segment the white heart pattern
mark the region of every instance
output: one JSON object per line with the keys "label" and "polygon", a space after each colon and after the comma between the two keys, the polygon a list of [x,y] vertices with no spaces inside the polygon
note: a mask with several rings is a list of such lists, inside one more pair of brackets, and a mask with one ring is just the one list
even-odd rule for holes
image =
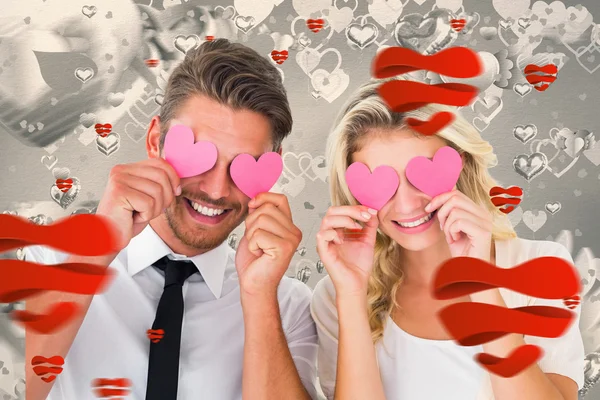
{"label": "white heart pattern", "polygon": [[363,25],[356,23],[354,23],[349,25],[346,29],[346,35],[349,42],[353,43],[358,46],[361,50],[375,42],[379,34],[379,31],[376,25],[370,23]]}

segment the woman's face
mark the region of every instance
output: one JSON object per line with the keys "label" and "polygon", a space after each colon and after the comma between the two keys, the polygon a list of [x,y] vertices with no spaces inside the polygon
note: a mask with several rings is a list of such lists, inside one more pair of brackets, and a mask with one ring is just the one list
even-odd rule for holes
{"label": "woman's face", "polygon": [[414,187],[406,178],[405,170],[408,163],[413,157],[422,156],[432,159],[438,149],[447,145],[445,141],[437,136],[421,137],[415,136],[413,132],[405,129],[385,131],[381,134],[371,135],[361,150],[353,154],[353,162],[361,162],[367,165],[371,171],[381,165],[388,165],[395,169],[399,177],[399,186],[396,193],[383,207],[378,214],[380,224],[379,229],[389,236],[405,249],[413,251],[423,250],[444,239],[435,211],[428,214],[423,208],[430,202],[431,197]]}

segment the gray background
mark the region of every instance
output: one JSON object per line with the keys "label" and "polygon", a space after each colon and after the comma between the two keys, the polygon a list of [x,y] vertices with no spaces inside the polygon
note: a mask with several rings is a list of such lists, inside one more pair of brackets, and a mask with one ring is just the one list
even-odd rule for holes
{"label": "gray background", "polygon": [[[205,2],[106,0],[8,0],[0,17],[0,178],[0,209],[47,223],[75,212],[92,212],[101,196],[112,165],[145,159],[144,136],[147,123],[156,112],[169,73],[182,56],[187,35],[226,37],[247,44],[268,58],[273,49],[283,50],[272,34],[289,35],[289,58],[280,65],[294,116],[294,131],[284,144],[284,174],[273,190],[288,194],[296,221],[305,237],[287,273],[313,286],[324,276],[314,245],[317,227],[328,205],[328,188],[322,168],[325,140],[337,112],[349,94],[370,76],[370,63],[379,46],[395,46],[393,19],[412,13],[426,14],[436,7],[436,0],[405,1],[400,13],[401,2],[390,0],[390,11],[377,14],[376,6],[385,6],[384,0],[313,1],[305,0],[246,0]],[[521,238],[558,240],[569,248],[584,280],[581,327],[588,359],[586,377],[589,387],[600,377],[600,335],[596,331],[600,314],[600,283],[595,279],[600,270],[598,232],[600,217],[595,208],[600,176],[600,147],[589,143],[587,149],[573,157],[549,136],[552,128],[600,132],[598,113],[600,79],[600,39],[593,43],[594,21],[600,19],[600,4],[593,0],[547,4],[526,0],[438,0],[439,6],[457,9],[462,4],[466,13],[479,15],[478,24],[451,43],[495,54],[499,65],[496,83],[482,88],[481,99],[496,97],[487,108],[481,103],[460,110],[469,121],[488,118],[488,126],[480,134],[494,146],[500,162],[491,172],[504,186],[517,185],[524,189],[523,201],[509,216]],[[0,315],[0,391],[4,399],[22,398],[24,370],[22,329],[11,324],[5,313]],[[321,87],[300,67],[296,57],[309,38],[311,48],[337,49],[342,58],[340,67],[348,78],[348,87],[338,86],[338,96]],[[557,80],[545,91],[532,90],[524,96],[513,89],[526,82],[521,70],[525,64],[555,61],[561,62]],[[531,154],[536,143],[551,161],[548,168],[528,179],[513,168],[514,157]],[[53,200],[56,168],[68,168],[67,175],[79,181],[69,193]],[[94,123],[111,123],[119,144],[97,143]],[[375,42],[369,43],[344,28],[352,22],[378,29]],[[538,134],[524,144],[512,134],[517,125],[535,124]],[[315,69],[333,72],[338,59],[330,50]],[[305,19],[320,17],[331,24],[315,34],[307,28]],[[77,78],[77,68],[90,67],[94,75],[84,82]],[[589,391],[585,399],[600,399],[599,384]],[[501,23],[512,9],[514,21],[506,30]],[[158,67],[146,68],[144,59],[160,59]],[[438,82],[436,76],[414,74],[430,83]],[[561,209],[552,213],[545,204],[559,202]],[[329,89],[341,84],[335,76],[330,76]],[[241,17],[255,17],[249,30]],[[501,98],[502,108],[495,114],[493,103]],[[509,49],[508,62],[497,52]],[[0,257],[22,257],[18,251]],[[576,31],[586,21],[586,31]],[[229,242],[235,247],[236,239],[233,234]],[[355,20],[344,20],[344,12]],[[223,6],[214,9],[200,6]]]}

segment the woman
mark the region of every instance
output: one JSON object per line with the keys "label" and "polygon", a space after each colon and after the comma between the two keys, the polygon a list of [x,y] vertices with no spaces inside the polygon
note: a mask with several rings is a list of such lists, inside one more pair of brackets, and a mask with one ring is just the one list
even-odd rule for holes
{"label": "woman", "polygon": [[[565,247],[551,241],[535,241],[517,238],[507,216],[494,207],[489,199],[489,189],[497,185],[486,170],[497,162],[491,146],[459,114],[453,123],[433,136],[423,136],[411,130],[405,123],[407,116],[427,121],[434,113],[451,109],[431,105],[403,114],[391,112],[376,91],[382,81],[374,80],[362,86],[344,108],[328,140],[327,148],[332,204],[323,220],[317,236],[317,250],[329,274],[315,287],[311,309],[319,334],[318,370],[322,388],[328,399],[409,400],[434,399],[530,400],[577,399],[577,391],[583,384],[583,346],[578,327],[579,314],[563,336],[553,339],[510,334],[480,346],[464,347],[452,340],[436,315],[441,309],[453,303],[473,301],[511,308],[530,305],[548,305],[566,308],[561,301],[538,299],[504,289],[492,289],[450,300],[438,300],[432,297],[432,281],[439,265],[450,258],[460,256],[474,257],[504,268],[510,268],[531,259],[543,256],[561,257],[572,264],[572,259]],[[461,155],[463,168],[454,190],[431,198],[410,184],[404,173],[409,160],[416,156],[432,157],[438,149],[449,145]],[[381,165],[389,165],[397,171],[400,183],[394,196],[378,211],[359,205],[350,192],[345,181],[345,171],[350,164],[357,161],[366,164],[371,171]],[[527,343],[541,347],[544,353],[540,360],[510,379],[486,372],[475,360],[475,355],[483,352],[505,358],[518,347]]]}

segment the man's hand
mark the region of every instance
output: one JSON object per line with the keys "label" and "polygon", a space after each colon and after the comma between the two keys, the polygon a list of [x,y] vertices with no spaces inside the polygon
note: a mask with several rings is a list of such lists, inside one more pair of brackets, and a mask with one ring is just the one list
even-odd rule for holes
{"label": "man's hand", "polygon": [[242,293],[252,296],[262,294],[276,294],[278,286],[302,238],[302,233],[293,223],[289,204],[286,195],[266,192],[258,195],[249,203],[249,214],[245,221],[246,227],[244,236],[240,242],[236,256],[236,264]]}
{"label": "man's hand", "polygon": [[176,197],[181,194],[180,179],[173,167],[162,158],[152,158],[134,163],[116,165],[111,169],[106,189],[98,206],[96,214],[108,217],[119,230],[119,248],[123,249],[128,245],[132,238],[138,235],[149,223],[153,219],[161,215],[166,207],[170,206]]}

